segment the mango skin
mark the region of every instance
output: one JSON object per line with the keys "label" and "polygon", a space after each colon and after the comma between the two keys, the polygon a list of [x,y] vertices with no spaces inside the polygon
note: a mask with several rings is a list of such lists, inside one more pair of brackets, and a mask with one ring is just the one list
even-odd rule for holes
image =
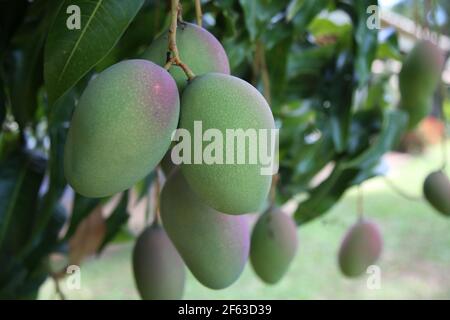
{"label": "mango skin", "polygon": [[297,251],[298,245],[297,228],[295,223],[290,216],[278,209],[276,210],[272,209],[260,216],[252,231],[250,251],[250,260],[256,274],[265,282],[269,284],[275,284],[280,280],[287,271]]}
{"label": "mango skin", "polygon": [[450,216],[450,182],[447,176],[441,171],[436,171],[428,175],[424,183],[423,188],[423,192],[426,199],[434,209],[446,216]]}
{"label": "mango skin", "polygon": [[161,217],[167,233],[190,270],[200,283],[212,289],[221,289],[229,286],[236,281],[242,272],[248,258],[250,242],[250,235],[247,221],[245,216],[232,216],[221,213],[205,205],[189,187],[180,170],[176,170],[170,176],[163,188],[161,196]]}
{"label": "mango skin", "polygon": [[65,147],[64,162],[65,175],[70,185],[79,193],[87,197],[104,197],[125,190],[144,177],[156,166],[163,157],[171,142],[171,134],[176,129],[179,117],[179,95],[173,78],[162,68],[147,60],[127,60],[109,67],[89,83],[74,111]]}
{"label": "mango skin", "polygon": [[443,54],[440,49],[429,41],[419,41],[409,53],[403,63],[402,68],[399,74],[399,86],[401,97],[399,106],[409,114],[409,119],[408,128],[413,129],[425,117],[431,112],[433,94],[436,89],[439,82],[444,58]]}
{"label": "mango skin", "polygon": [[[225,159],[226,151],[226,129],[257,129],[275,129],[274,119],[269,106],[263,96],[252,86],[246,82],[233,76],[216,73],[209,73],[204,75],[197,77],[187,86],[182,95],[182,102],[180,122],[180,127],[189,131],[191,136],[194,137],[194,121],[202,121],[203,132],[209,129],[218,129],[224,138],[222,152]],[[270,188],[272,176],[260,174],[262,167],[259,163],[255,164],[238,164],[235,160],[235,164],[185,164],[181,164],[183,174],[191,187],[207,205],[221,212],[229,214],[242,214],[260,211],[267,197]],[[210,143],[203,142],[203,150]],[[246,145],[246,153],[248,158],[248,144]]]}
{"label": "mango skin", "polygon": [[364,220],[360,220],[349,229],[342,242],[339,252],[338,260],[340,269],[343,274],[348,277],[357,277],[365,273],[368,267],[376,262],[381,254],[383,245],[380,232],[376,224],[370,221]]}
{"label": "mango skin", "polygon": [[[228,58],[223,47],[217,39],[209,32],[205,29],[190,23],[183,23],[178,25],[176,39],[177,45],[181,60],[193,71],[195,75],[199,75],[211,72],[230,74],[230,68]],[[168,44],[168,30],[162,35],[153,41],[147,50],[143,53],[142,58],[147,59],[163,67],[166,63]],[[180,91],[184,89],[188,83],[187,78],[181,68],[177,67],[172,67],[169,71],[174,78]]]}
{"label": "mango skin", "polygon": [[184,290],[186,273],[184,263],[163,228],[157,225],[153,225],[146,228],[138,238],[135,244],[132,260],[135,283],[141,298],[145,300],[177,300],[182,298]]}

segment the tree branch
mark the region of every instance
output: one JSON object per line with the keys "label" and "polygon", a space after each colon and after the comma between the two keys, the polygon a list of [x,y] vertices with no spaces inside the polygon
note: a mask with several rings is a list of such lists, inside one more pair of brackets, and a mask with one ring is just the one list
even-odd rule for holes
{"label": "tree branch", "polygon": [[195,5],[196,17],[197,25],[201,27],[202,27],[202,15],[201,0],[195,0]]}
{"label": "tree branch", "polygon": [[263,90],[264,96],[266,99],[269,105],[271,104],[271,90],[270,79],[267,65],[265,57],[265,51],[263,43],[259,40],[256,42],[255,55],[257,58],[257,62],[258,62],[261,74],[261,78],[263,83]]}
{"label": "tree branch", "polygon": [[181,68],[186,75],[189,80],[192,80],[195,76],[191,69],[181,60],[177,46],[176,39],[176,35],[178,23],[181,18],[181,8],[179,0],[171,0],[171,22],[169,30],[168,58],[168,59],[164,68],[168,71],[173,64]]}

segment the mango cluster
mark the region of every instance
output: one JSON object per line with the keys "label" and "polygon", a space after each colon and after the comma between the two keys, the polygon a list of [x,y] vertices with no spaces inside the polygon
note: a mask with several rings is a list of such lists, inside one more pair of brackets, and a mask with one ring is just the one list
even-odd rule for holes
{"label": "mango cluster", "polygon": [[[81,97],[73,115],[65,147],[64,166],[66,178],[75,191],[87,197],[106,197],[130,188],[161,164],[167,178],[160,196],[160,212],[162,225],[157,223],[145,229],[136,242],[133,253],[133,268],[137,289],[143,299],[177,299],[182,297],[185,279],[185,265],[202,284],[212,289],[221,289],[233,284],[242,272],[250,254],[250,228],[245,214],[259,211],[264,207],[271,183],[271,176],[261,175],[261,164],[182,164],[178,167],[173,165],[170,156],[172,136],[177,128],[185,129],[194,137],[194,122],[202,121],[203,130],[214,129],[224,134],[227,129],[275,129],[275,124],[269,105],[261,94],[250,84],[230,74],[229,62],[224,49],[216,38],[206,30],[186,22],[179,26],[176,39],[181,58],[197,75],[189,82],[179,67],[172,67],[169,72],[164,69],[168,42],[168,31],[156,39],[140,59],[122,61],[108,68],[91,80]],[[260,277],[271,283],[278,281],[285,271],[297,247],[295,224],[281,213],[274,215],[268,212],[256,226],[252,241],[252,262]],[[270,270],[265,267],[265,259],[277,259],[281,259],[272,266],[273,276],[269,276]]]}

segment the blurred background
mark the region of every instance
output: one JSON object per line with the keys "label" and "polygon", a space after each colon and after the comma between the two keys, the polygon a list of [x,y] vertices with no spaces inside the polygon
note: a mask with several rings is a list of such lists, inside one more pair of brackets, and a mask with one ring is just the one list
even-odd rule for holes
{"label": "blurred background", "polygon": [[[276,190],[276,204],[293,217],[298,225],[299,249],[287,273],[275,286],[260,282],[248,263],[239,281],[219,292],[205,288],[188,272],[184,299],[450,299],[450,218],[430,206],[423,197],[423,182],[429,173],[442,168],[450,151],[448,123],[450,116],[450,2],[445,0],[382,0],[378,1],[290,0],[220,1],[202,0],[203,26],[221,41],[229,57],[232,74],[251,82],[270,102],[280,134],[280,180]],[[169,1],[158,0],[136,1],[139,5],[116,35],[117,41],[100,43],[97,55],[80,52],[80,58],[93,62],[77,71],[74,79],[64,79],[57,86],[47,74],[48,65],[58,65],[57,59],[65,56],[64,43],[76,40],[61,33],[58,16],[66,13],[57,2],[42,0],[20,2],[0,0],[2,19],[1,57],[2,71],[0,157],[0,266],[0,298],[76,299],[140,299],[134,284],[131,259],[134,242],[154,212],[155,172],[127,192],[105,199],[90,199],[74,194],[61,173],[62,152],[71,113],[88,81],[99,72],[123,59],[139,57],[145,49],[169,24]],[[409,127],[400,104],[399,75],[406,57],[420,40],[431,41],[446,56],[438,84],[424,118],[414,128]],[[380,288],[370,289],[367,284],[369,274],[354,279],[345,278],[338,269],[337,254],[345,233],[363,210],[364,216],[379,224],[385,246],[377,264],[381,269]],[[69,264],[81,265],[80,289],[68,288],[63,268]],[[184,20],[195,22],[194,1],[182,1]],[[92,8],[81,1],[80,6],[90,12]],[[250,214],[248,220],[254,223],[258,214]],[[445,166],[444,172],[450,176],[450,167]],[[102,42],[91,35],[92,43]]]}

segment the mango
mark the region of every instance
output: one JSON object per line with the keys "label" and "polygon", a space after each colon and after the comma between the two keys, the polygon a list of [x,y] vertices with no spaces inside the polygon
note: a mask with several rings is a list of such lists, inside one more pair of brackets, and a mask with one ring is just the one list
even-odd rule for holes
{"label": "mango", "polygon": [[70,185],[80,194],[87,197],[104,197],[127,189],[151,172],[163,157],[170,145],[172,132],[176,129],[179,117],[179,95],[173,78],[162,68],[151,62],[144,60],[128,60],[113,65],[101,73],[89,83],[75,109],[71,122],[65,147],[64,160],[65,175]]}
{"label": "mango", "polygon": [[146,228],[138,238],[134,246],[132,259],[135,284],[142,299],[147,300],[170,300],[181,299],[183,294],[185,283],[185,267],[183,261],[162,227],[155,224]]}
{"label": "mango", "polygon": [[450,216],[450,182],[448,177],[441,171],[436,171],[428,175],[424,183],[423,187],[423,191],[425,199],[429,202],[431,206],[439,212],[446,216]]}
{"label": "mango", "polygon": [[342,242],[339,252],[338,260],[341,272],[348,277],[356,277],[361,275],[366,272],[367,268],[378,260],[382,250],[382,238],[379,230],[376,224],[368,220],[361,219],[349,229]]}
{"label": "mango", "polygon": [[298,244],[297,231],[296,225],[292,218],[279,209],[270,209],[262,215],[259,218],[253,229],[251,238],[250,255],[250,260],[256,274],[265,282],[269,284],[275,284],[280,280],[287,271],[297,251]]}
{"label": "mango", "polygon": [[212,289],[221,289],[229,286],[236,281],[242,272],[248,258],[250,241],[250,235],[247,221],[245,216],[232,216],[221,213],[205,205],[195,193],[189,187],[179,169],[170,175],[163,188],[161,195],[161,216],[163,225],[172,241],[189,269],[199,282]]}
{"label": "mango", "polygon": [[[261,153],[268,155],[274,155],[274,150],[267,144],[267,152],[263,152],[261,146],[260,129],[265,129],[266,142],[276,142],[276,138],[271,136],[275,128],[274,119],[269,106],[263,96],[250,84],[233,76],[216,73],[209,73],[197,77],[187,86],[182,95],[182,103],[180,121],[180,128],[187,130],[191,137],[191,157],[185,157],[181,166],[183,174],[191,187],[207,205],[221,212],[229,214],[242,214],[260,211],[267,197],[270,187],[272,178],[270,174],[263,174],[261,169],[271,167],[266,163],[266,159],[261,157]],[[240,143],[232,134],[240,132],[252,137],[252,132],[257,139],[252,148],[247,137]],[[207,131],[211,133],[210,142],[199,142],[196,138],[199,131],[203,133],[204,139]],[[184,140],[180,137],[180,144]],[[201,161],[195,158],[200,157]]]}
{"label": "mango", "polygon": [[426,116],[431,112],[433,94],[436,89],[439,82],[442,68],[444,61],[444,56],[440,49],[435,45],[428,41],[418,41],[406,57],[403,63],[399,76],[399,86],[401,97],[399,106],[409,114],[409,119],[408,128],[412,129]]}
{"label": "mango", "polygon": [[[230,68],[228,58],[224,49],[218,40],[210,33],[205,29],[190,23],[183,22],[178,25],[176,39],[177,45],[181,60],[197,75],[199,75],[210,72],[214,72],[230,74]],[[147,59],[163,67],[166,63],[168,47],[168,31],[167,31],[151,43],[151,44],[141,57]],[[181,93],[188,83],[186,76],[180,67],[172,67],[169,72],[174,78]]]}

